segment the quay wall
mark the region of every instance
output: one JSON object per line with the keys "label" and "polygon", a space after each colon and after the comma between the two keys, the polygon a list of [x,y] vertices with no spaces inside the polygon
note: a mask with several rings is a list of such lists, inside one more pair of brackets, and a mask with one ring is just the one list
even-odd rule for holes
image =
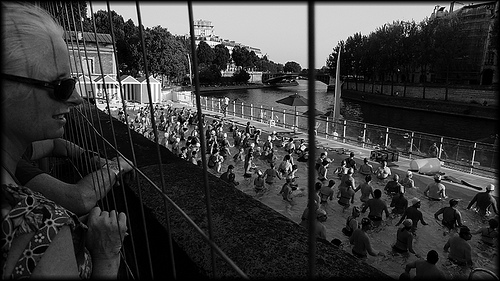
{"label": "quay wall", "polygon": [[[306,229],[213,175],[208,173],[214,241],[250,278],[275,279],[304,279],[308,277],[308,237]],[[126,184],[127,201],[138,204],[141,197],[149,218],[163,226],[162,230],[146,231],[152,244],[150,247],[154,254],[154,271],[164,272],[168,265],[168,251],[160,242],[165,244],[169,230],[175,244],[188,256],[190,261],[177,261],[178,275],[184,276],[196,273],[213,278],[234,278],[238,276],[234,270],[216,254],[217,273],[212,274],[210,247],[201,236],[171,204],[165,209],[165,201],[145,178],[137,175],[138,180]],[[203,182],[204,174],[202,169],[173,155],[166,147],[158,146],[163,165],[158,165],[157,145],[135,131],[131,131],[137,167],[161,189],[160,168],[164,174],[165,192],[208,236],[207,215]],[[365,279],[386,280],[391,278],[373,267],[326,242],[318,241],[316,248],[316,270],[318,278]],[[117,148],[126,158],[133,159],[132,150],[130,146],[126,125],[113,117],[114,134],[118,143]],[[113,133],[109,120],[109,116],[101,112],[92,116],[94,124],[100,124],[103,129],[103,137],[113,144]],[[131,232],[136,233],[143,233],[141,221],[131,221]],[[84,125],[81,120],[71,120],[74,124],[73,128]],[[145,263],[147,259],[140,256],[139,264]],[[114,151],[106,147],[109,156]],[[137,249],[144,250],[144,246],[136,245]],[[155,278],[167,277],[156,274]],[[168,215],[170,227],[166,224]],[[140,213],[135,208],[133,213]]]}
{"label": "quay wall", "polygon": [[[401,83],[396,83],[392,84],[389,82],[383,84],[379,83],[368,83],[347,81],[342,84],[342,89],[351,90],[369,93],[374,93],[391,96],[396,95],[403,97],[428,100],[441,100],[471,104],[483,104],[486,102],[488,106],[498,106],[498,89],[491,87],[454,86],[448,88],[446,94],[446,88],[441,85],[405,85]],[[329,90],[334,90],[334,86],[329,85]]]}

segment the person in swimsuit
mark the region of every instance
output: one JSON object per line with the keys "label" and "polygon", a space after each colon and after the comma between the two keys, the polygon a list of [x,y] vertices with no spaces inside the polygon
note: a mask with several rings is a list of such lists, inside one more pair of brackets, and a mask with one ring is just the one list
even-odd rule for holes
{"label": "person in swimsuit", "polygon": [[382,221],[382,215],[384,211],[386,215],[386,218],[389,218],[389,212],[386,204],[381,198],[382,193],[380,189],[375,189],[374,194],[374,198],[368,200],[362,209],[361,213],[365,213],[365,212],[369,207],[370,209],[370,213],[369,211],[368,218],[374,223],[372,224],[376,227],[380,225]]}
{"label": "person in swimsuit", "polygon": [[352,252],[353,255],[358,258],[367,258],[368,254],[375,256],[379,255],[381,256],[385,256],[381,251],[377,251],[372,248],[370,240],[366,232],[372,228],[371,220],[367,218],[363,218],[361,221],[361,228],[355,229],[349,239],[351,245],[353,245]]}
{"label": "person in swimsuit", "polygon": [[435,219],[439,221],[439,215],[443,214],[443,217],[441,221],[442,225],[446,227],[450,230],[454,230],[457,226],[462,226],[462,219],[461,214],[458,209],[457,210],[459,200],[457,199],[451,199],[449,202],[450,206],[448,207],[444,207],[438,210],[434,215]]}
{"label": "person in swimsuit", "polygon": [[397,232],[396,242],[392,247],[393,250],[399,253],[405,253],[409,251],[410,252],[416,255],[416,253],[413,249],[413,234],[411,233],[412,225],[413,223],[411,219],[405,219],[403,222],[403,227],[398,229]]}
{"label": "person in swimsuit", "polygon": [[486,244],[490,246],[494,246],[498,237],[498,233],[497,229],[499,224],[497,220],[495,219],[490,219],[488,222],[489,226],[478,229],[478,230],[470,233],[475,234],[481,234],[481,241]]}

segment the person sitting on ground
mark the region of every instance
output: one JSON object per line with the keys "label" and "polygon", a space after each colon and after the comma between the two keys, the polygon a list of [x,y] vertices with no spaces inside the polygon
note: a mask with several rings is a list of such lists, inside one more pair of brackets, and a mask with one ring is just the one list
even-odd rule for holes
{"label": "person sitting on ground", "polygon": [[406,274],[409,281],[411,268],[415,268],[416,270],[415,280],[442,280],[446,279],[443,273],[439,269],[436,265],[439,259],[438,253],[434,250],[430,250],[427,254],[426,260],[416,260],[406,265],[404,274]]}
{"label": "person sitting on ground", "polygon": [[362,209],[362,213],[366,213],[365,212],[369,207],[370,209],[370,213],[369,211],[368,217],[374,224],[375,228],[381,224],[383,212],[385,212],[386,216],[386,218],[389,218],[389,212],[386,204],[381,198],[382,193],[380,189],[375,189],[374,194],[374,198],[368,200]]}
{"label": "person sitting on ground", "polygon": [[[23,154],[34,141],[61,138],[65,131],[64,126],[66,122],[64,115],[70,112],[71,108],[82,104],[83,100],[75,89],[76,80],[70,77],[70,64],[67,46],[63,38],[64,30],[46,11],[30,3],[10,2],[2,2],[2,81],[1,102],[3,118],[1,155],[2,163],[1,191],[2,233],[2,279],[51,279],[55,277],[72,279],[83,278],[108,279],[117,278],[120,264],[120,253],[127,228],[127,215],[114,211],[102,211],[100,207],[93,207],[88,214],[86,227],[75,214],[40,193],[21,185],[15,175],[17,165]],[[104,177],[110,177],[109,182],[115,182],[122,171],[109,163],[103,169],[107,170]],[[40,87],[31,79],[36,79],[46,87]]]}
{"label": "person sitting on ground", "polygon": [[387,165],[387,161],[383,160],[380,165],[375,172],[376,175],[378,179],[385,179],[389,176],[391,175],[391,171],[389,167]]}
{"label": "person sitting on ground", "polygon": [[354,198],[355,192],[353,188],[352,181],[348,180],[347,180],[344,187],[341,187],[338,192],[337,198],[339,198],[338,203],[343,206],[342,212],[343,212],[350,207],[350,203],[354,203]]}
{"label": "person sitting on ground", "polygon": [[439,209],[434,215],[434,216],[436,220],[440,220],[439,215],[443,214],[443,217],[441,221],[442,225],[449,229],[449,230],[453,230],[458,226],[462,227],[462,219],[460,211],[458,209],[458,204],[459,200],[457,199],[452,199],[448,202],[450,206]]}
{"label": "person sitting on ground", "polygon": [[413,175],[413,173],[411,171],[407,171],[405,178],[402,179],[400,183],[406,189],[415,188],[414,180],[412,179]]}
{"label": "person sitting on ground", "polygon": [[354,159],[354,154],[355,156],[354,152],[350,152],[350,156],[349,157],[345,159],[346,163],[346,167],[349,168],[353,168],[354,172],[357,170],[356,163]]}
{"label": "person sitting on ground", "polygon": [[359,228],[358,222],[357,222],[356,218],[360,216],[360,209],[356,206],[354,206],[352,212],[351,216],[348,217],[346,221],[346,226],[343,228],[342,229],[343,234],[344,234],[349,237],[351,236],[354,230]]}
{"label": "person sitting on ground", "polygon": [[372,224],[371,220],[367,218],[363,218],[361,221],[361,228],[355,229],[349,239],[351,245],[353,245],[352,252],[353,255],[358,258],[367,258],[367,254],[374,256],[380,255],[381,256],[386,256],[381,251],[377,251],[373,249],[371,245],[370,240],[366,232],[372,228]]}
{"label": "person sitting on ground", "polygon": [[447,252],[449,251],[448,259],[454,263],[461,266],[467,265],[469,266],[473,266],[472,255],[472,249],[470,245],[467,241],[471,239],[472,235],[469,228],[466,226],[462,226],[457,236],[457,234],[452,235],[444,246],[444,251]]}
{"label": "person sitting on ground", "polygon": [[491,212],[490,213],[489,209],[492,208],[495,214],[498,215],[498,212],[497,203],[495,199],[491,194],[494,190],[495,188],[493,184],[489,184],[486,188],[485,192],[479,193],[477,193],[468,205],[467,207],[468,211],[476,202],[475,209],[479,215],[483,217],[489,216]]}
{"label": "person sitting on ground", "polygon": [[229,165],[226,172],[225,172],[219,177],[224,181],[234,185],[235,186],[239,185],[239,182],[236,182],[235,179],[235,175],[233,171],[234,167],[233,165]]}
{"label": "person sitting on ground", "polygon": [[258,193],[264,191],[264,176],[262,171],[261,170],[257,170],[257,176],[254,180],[254,189],[256,193]]}
{"label": "person sitting on ground", "polygon": [[363,206],[370,198],[370,194],[372,198],[374,197],[373,192],[373,187],[371,186],[371,182],[372,178],[371,175],[366,175],[365,178],[365,183],[360,184],[355,190],[356,193],[358,190],[362,190],[361,191],[360,201],[363,202]]}
{"label": "person sitting on ground", "polygon": [[394,174],[393,176],[393,180],[388,182],[387,183],[384,189],[385,193],[392,197],[400,194],[398,193],[404,193],[404,188],[399,182],[399,176],[398,174]]}
{"label": "person sitting on ground", "polygon": [[393,207],[392,212],[392,214],[399,215],[403,215],[408,207],[408,201],[405,197],[404,194],[405,194],[401,188],[398,194],[393,197],[391,203],[390,202],[390,207]]}
{"label": "person sitting on ground", "polygon": [[364,158],[363,160],[363,164],[361,165],[359,169],[359,173],[366,176],[367,175],[375,174],[374,173],[373,167],[372,165],[368,163],[368,158]]}
{"label": "person sitting on ground", "polygon": [[428,197],[430,200],[435,201],[440,201],[440,200],[448,198],[448,195],[447,197],[445,191],[445,187],[441,182],[441,175],[439,174],[435,174],[434,177],[434,182],[429,184],[424,191],[424,195]]}
{"label": "person sitting on ground", "polygon": [[411,233],[412,225],[413,223],[411,219],[405,219],[403,222],[403,227],[398,229],[397,232],[397,237],[396,242],[392,247],[392,248],[395,252],[402,253],[410,252],[416,255],[417,255],[413,248],[412,244],[413,242],[413,234]]}
{"label": "person sitting on ground", "polygon": [[413,223],[412,228],[412,232],[416,232],[415,231],[420,220],[423,225],[427,225],[429,224],[424,221],[422,212],[417,209],[421,206],[421,202],[419,198],[414,197],[411,202],[412,202],[412,206],[408,207],[403,214],[398,223],[394,225],[399,226],[406,218],[411,219]]}
{"label": "person sitting on ground", "polygon": [[334,184],[335,186],[335,181],[330,179],[328,185],[326,185],[322,186],[319,192],[320,192],[321,205],[322,204],[327,203],[328,198],[330,201],[333,200],[334,191],[333,188]]}
{"label": "person sitting on ground", "polygon": [[492,219],[488,220],[489,227],[483,227],[475,231],[470,233],[475,234],[481,234],[481,241],[486,244],[490,246],[494,246],[498,238],[498,233],[497,229],[499,224],[497,220],[495,219]]}

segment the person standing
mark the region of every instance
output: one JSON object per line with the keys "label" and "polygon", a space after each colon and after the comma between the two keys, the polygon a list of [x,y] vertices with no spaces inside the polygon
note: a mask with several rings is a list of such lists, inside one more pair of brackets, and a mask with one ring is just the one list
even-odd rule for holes
{"label": "person standing", "polygon": [[421,205],[421,200],[416,197],[412,199],[412,206],[411,206],[406,209],[398,223],[394,225],[398,226],[407,218],[412,220],[412,231],[414,232],[417,228],[418,223],[420,220],[423,225],[427,225],[429,224],[424,221],[422,212],[418,209]]}
{"label": "person standing", "polygon": [[409,251],[410,252],[416,255],[417,255],[413,248],[412,244],[413,242],[413,234],[411,233],[412,225],[413,224],[411,219],[405,219],[403,222],[403,227],[398,229],[397,232],[396,242],[392,247],[393,250],[399,253],[405,253]]}
{"label": "person standing", "polygon": [[248,153],[245,158],[244,167],[244,175],[243,175],[245,179],[250,179],[252,176],[253,171],[257,166],[253,164],[253,159],[254,157],[252,153]]}
{"label": "person standing", "polygon": [[354,230],[359,228],[358,221],[355,219],[360,216],[360,209],[356,206],[354,206],[352,212],[351,216],[348,217],[346,221],[346,226],[343,228],[342,229],[343,234],[344,234],[349,237],[351,236],[354,231]]}
{"label": "person standing", "polygon": [[490,215],[490,213],[489,209],[492,208],[494,213],[498,216],[498,210],[496,201],[491,194],[494,190],[495,188],[493,184],[489,184],[486,188],[486,191],[481,193],[477,193],[468,205],[467,207],[468,211],[476,202],[475,209],[478,213],[480,216],[485,217]]}
{"label": "person standing", "polygon": [[430,200],[435,201],[440,201],[441,199],[445,199],[449,197],[447,196],[446,195],[445,191],[445,187],[441,182],[441,175],[435,173],[434,178],[434,182],[428,185],[424,191],[424,195],[428,197]]}
{"label": "person standing", "polygon": [[387,165],[387,161],[383,160],[380,165],[375,172],[376,175],[378,179],[385,179],[389,176],[391,175],[391,171],[389,167]]}
{"label": "person standing", "polygon": [[356,163],[354,159],[354,154],[355,156],[354,152],[350,152],[350,156],[349,157],[345,159],[346,163],[346,167],[349,168],[353,168],[354,172],[356,172],[357,168]]}
{"label": "person standing", "polygon": [[367,202],[362,209],[361,213],[365,213],[365,212],[369,207],[370,209],[370,213],[369,211],[368,217],[374,224],[375,228],[381,224],[383,212],[385,212],[386,216],[386,218],[389,218],[389,214],[388,209],[386,204],[381,198],[382,193],[379,189],[375,189],[374,194],[374,198],[368,200]]}
{"label": "person standing", "polygon": [[393,207],[392,212],[393,214],[400,215],[404,214],[406,210],[408,207],[408,201],[405,197],[404,195],[405,193],[400,190],[398,195],[395,195],[392,199],[391,204],[390,202],[390,207]]}
{"label": "person standing", "polygon": [[409,281],[409,276],[411,269],[415,268],[416,271],[415,280],[444,280],[445,278],[444,274],[440,271],[436,265],[439,259],[438,253],[434,250],[430,250],[427,254],[426,260],[417,260],[407,264],[405,268],[405,273],[408,277]]}
{"label": "person standing", "polygon": [[454,230],[457,226],[462,226],[462,219],[461,214],[457,208],[457,207],[459,200],[455,199],[451,199],[449,202],[450,207],[444,207],[438,210],[434,215],[435,219],[439,221],[439,215],[443,214],[443,217],[441,221],[443,226],[444,226],[450,230]]}
{"label": "person standing", "polygon": [[327,152],[322,152],[318,158],[315,163],[315,170],[319,172],[319,169],[322,164],[322,163],[327,157]]}
{"label": "person standing", "polygon": [[444,246],[444,251],[447,252],[449,251],[448,259],[454,263],[461,266],[467,265],[469,266],[473,266],[472,255],[472,249],[468,241],[471,239],[472,235],[469,228],[466,226],[462,226],[458,234],[459,235],[455,234],[449,238],[447,242]]}
{"label": "person standing", "polygon": [[354,203],[354,198],[355,192],[352,186],[352,182],[348,180],[347,179],[345,187],[340,188],[337,197],[339,198],[338,203],[343,206],[342,212],[343,212],[350,207],[350,203],[348,202]]}
{"label": "person standing", "polygon": [[374,170],[372,165],[368,163],[368,158],[364,158],[363,160],[363,164],[361,165],[359,169],[359,173],[366,176],[366,175],[370,175],[374,173]]}
{"label": "person standing", "polygon": [[274,167],[274,163],[270,163],[270,168],[269,168],[264,172],[265,178],[265,182],[270,185],[272,186],[274,184],[275,180],[276,177],[280,179],[280,180],[282,179],[281,177]]}
{"label": "person standing", "polygon": [[486,244],[490,246],[494,246],[495,244],[495,240],[499,239],[498,238],[498,233],[497,229],[499,224],[497,220],[495,219],[491,219],[488,221],[489,227],[485,227],[481,228],[474,232],[470,232],[473,234],[481,234],[481,241]]}
{"label": "person standing", "polygon": [[291,179],[289,178],[287,178],[285,183],[282,187],[279,193],[280,194],[282,195],[283,199],[284,200],[289,202],[293,200],[292,199],[291,194],[292,196]]}
{"label": "person standing", "polygon": [[261,170],[258,170],[257,172],[257,176],[254,180],[254,189],[256,193],[264,191],[264,178],[263,174]]}
{"label": "person standing", "polygon": [[353,255],[358,258],[367,258],[368,254],[375,256],[379,255],[381,256],[385,256],[381,251],[377,251],[372,248],[369,237],[366,232],[372,228],[371,220],[367,218],[363,218],[361,221],[361,228],[355,229],[349,239],[351,245],[353,245],[352,252]]}
{"label": "person standing", "polygon": [[413,175],[414,174],[410,171],[407,171],[407,172],[404,179],[402,179],[400,183],[406,189],[415,188],[414,180],[412,179]]}
{"label": "person standing", "polygon": [[355,190],[356,193],[358,190],[362,190],[361,191],[360,201],[364,204],[370,199],[370,194],[372,198],[374,197],[373,190],[373,188],[370,183],[371,183],[372,178],[371,175],[366,175],[365,178],[365,183],[360,184]]}
{"label": "person standing", "polygon": [[396,196],[401,193],[404,193],[404,188],[399,182],[399,176],[398,174],[394,174],[393,176],[393,180],[388,182],[387,183],[384,189],[385,193],[392,197],[395,196]]}
{"label": "person standing", "polygon": [[223,173],[220,177],[220,178],[226,182],[230,183],[235,186],[239,185],[239,182],[236,182],[235,179],[235,175],[233,171],[234,167],[233,165],[229,165],[226,172]]}
{"label": "person standing", "polygon": [[333,188],[334,184],[335,186],[335,181],[333,180],[329,180],[329,184],[327,185],[323,185],[320,190],[319,192],[321,201],[321,204],[327,203],[328,198],[330,201],[333,200],[334,191]]}
{"label": "person standing", "polygon": [[327,172],[328,174],[328,167],[331,162],[331,160],[327,158],[325,159],[324,159],[321,166],[319,167],[318,172],[318,180],[319,180],[324,184],[328,179]]}
{"label": "person standing", "polygon": [[438,156],[439,148],[438,148],[436,143],[433,143],[429,148],[428,152],[430,157],[433,158],[437,158]]}

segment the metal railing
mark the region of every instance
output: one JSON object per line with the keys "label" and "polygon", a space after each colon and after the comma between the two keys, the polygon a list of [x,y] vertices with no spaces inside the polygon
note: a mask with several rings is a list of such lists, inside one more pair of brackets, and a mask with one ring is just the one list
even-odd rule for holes
{"label": "metal railing", "polygon": [[[430,134],[349,120],[340,120],[334,123],[331,117],[317,117],[315,119],[316,124],[315,128],[317,135],[329,139],[334,139],[344,143],[370,149],[388,149],[393,150],[410,159],[437,157],[443,162],[445,167],[493,178],[498,176],[498,162],[499,152],[497,147],[493,144],[472,141],[461,139]],[[242,102],[231,101],[227,109],[227,115],[247,119],[253,122],[260,122],[288,129],[293,129],[308,133],[307,118],[302,113],[284,109],[252,104],[246,104]],[[202,109],[219,113],[223,112],[222,99],[210,97],[201,97]],[[428,149],[435,143],[437,147],[437,154],[433,155]]]}

